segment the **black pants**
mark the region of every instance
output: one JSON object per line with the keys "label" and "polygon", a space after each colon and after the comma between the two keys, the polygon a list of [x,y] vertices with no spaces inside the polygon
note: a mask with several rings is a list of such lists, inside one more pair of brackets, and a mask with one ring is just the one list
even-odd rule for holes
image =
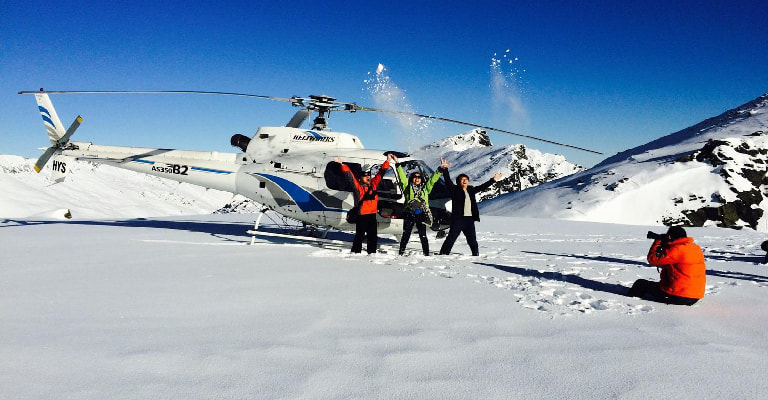
{"label": "black pants", "polygon": [[377,234],[377,227],[376,214],[365,214],[360,215],[356,223],[356,229],[351,251],[354,253],[361,253],[363,238],[367,236],[367,249],[368,255],[377,252],[377,243],[378,239]]}
{"label": "black pants", "polygon": [[428,239],[426,235],[425,214],[423,213],[415,214],[407,211],[404,218],[403,235],[400,243],[399,254],[402,255],[409,241],[414,225],[416,226],[421,243],[424,256],[425,255],[429,255],[429,246]]}
{"label": "black pants", "polygon": [[682,297],[668,294],[662,291],[659,287],[659,283],[643,279],[638,279],[630,289],[627,295],[630,297],[638,297],[647,300],[676,305],[692,305],[696,303],[698,299]]}
{"label": "black pants", "polygon": [[475,222],[473,217],[469,216],[465,216],[452,219],[448,234],[440,250],[440,254],[446,255],[450,253],[453,246],[460,233],[463,233],[471,250],[473,256],[479,256],[479,251],[478,244],[476,239]]}

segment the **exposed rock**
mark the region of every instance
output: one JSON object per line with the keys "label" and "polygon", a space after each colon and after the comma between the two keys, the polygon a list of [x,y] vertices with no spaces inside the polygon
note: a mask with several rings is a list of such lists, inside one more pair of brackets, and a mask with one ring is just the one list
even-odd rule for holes
{"label": "exposed rock", "polygon": [[[676,219],[672,218],[664,222],[682,224],[688,226],[701,226],[713,222],[722,227],[741,227],[743,222],[754,230],[765,212],[759,206],[764,201],[765,186],[768,181],[766,174],[766,164],[768,160],[768,150],[755,144],[749,139],[732,138],[724,140],[709,140],[702,149],[692,154],[696,161],[707,163],[715,167],[720,167],[719,173],[730,186],[730,190],[736,194],[736,200],[726,201],[720,193],[712,194],[713,199],[723,204],[718,207],[707,206],[701,208],[682,211],[687,220]],[[747,136],[753,137],[762,136],[762,130]]]}

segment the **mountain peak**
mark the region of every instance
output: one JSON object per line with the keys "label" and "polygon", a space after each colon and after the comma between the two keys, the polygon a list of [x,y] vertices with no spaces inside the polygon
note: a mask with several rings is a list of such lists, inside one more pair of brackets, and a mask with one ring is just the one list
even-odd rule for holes
{"label": "mountain peak", "polygon": [[426,146],[426,148],[439,148],[448,151],[462,151],[473,148],[481,148],[494,146],[493,145],[490,138],[486,131],[478,128],[457,135],[444,138]]}
{"label": "mountain peak", "polygon": [[501,173],[505,177],[479,196],[479,200],[491,199],[501,194],[531,187],[581,171],[583,168],[567,161],[564,156],[539,152],[521,145],[493,146],[486,131],[477,128],[463,133],[442,139],[413,151],[412,156],[423,160],[434,170],[440,165],[441,156],[452,164],[451,173],[454,177],[462,173],[467,174],[474,184],[481,184],[492,178],[497,173]]}

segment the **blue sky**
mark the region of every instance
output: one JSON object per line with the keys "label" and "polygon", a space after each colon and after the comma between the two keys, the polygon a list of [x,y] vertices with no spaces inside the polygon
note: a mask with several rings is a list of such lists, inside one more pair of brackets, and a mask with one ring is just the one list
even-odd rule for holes
{"label": "blue sky", "polygon": [[[36,157],[48,142],[33,97],[16,95],[19,90],[195,90],[241,92],[283,97],[327,94],[342,100],[376,107],[375,99],[365,84],[380,63],[386,66],[387,76],[403,91],[412,111],[467,121],[598,150],[605,153],[605,157],[498,134],[490,136],[495,144],[521,143],[542,151],[564,154],[571,161],[588,167],[615,153],[687,127],[768,93],[768,1],[586,1],[268,2],[86,2],[0,2],[0,153]],[[234,133],[252,135],[259,126],[285,125],[295,111],[286,104],[255,99],[204,96],[72,95],[51,98],[66,126],[80,113],[85,120],[73,139],[103,144],[235,152],[228,139]],[[411,136],[389,117],[361,113],[337,114],[330,119],[332,129],[358,134],[368,148],[401,149]],[[419,140],[426,142],[465,131],[463,127],[435,122]],[[518,59],[495,73],[490,64],[494,54]],[[494,89],[493,76],[500,76],[506,85],[501,93]]]}

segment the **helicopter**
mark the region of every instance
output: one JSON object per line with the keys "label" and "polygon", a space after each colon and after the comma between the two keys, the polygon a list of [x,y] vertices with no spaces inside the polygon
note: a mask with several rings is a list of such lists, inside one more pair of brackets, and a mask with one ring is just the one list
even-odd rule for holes
{"label": "helicopter", "polygon": [[[38,159],[34,167],[38,174],[52,158],[52,180],[60,183],[66,176],[69,159],[84,160],[241,195],[263,206],[254,228],[258,229],[260,216],[269,210],[308,226],[342,230],[354,230],[354,225],[347,222],[346,214],[354,205],[353,190],[335,159],[339,156],[357,177],[366,172],[375,175],[388,154],[394,154],[407,175],[417,171],[428,177],[434,171],[422,161],[395,150],[367,150],[358,136],[352,134],[328,130],[327,120],[332,111],[353,112],[361,111],[400,115],[443,121],[522,137],[602,155],[596,151],[526,135],[441,117],[401,111],[372,108],[339,101],[325,94],[286,98],[242,93],[195,91],[46,91],[42,89],[38,91],[20,91],[22,95],[34,95],[51,144]],[[234,153],[101,145],[69,140],[83,121],[78,115],[66,131],[48,95],[54,94],[134,94],[196,94],[246,97],[285,102],[300,108],[285,126],[260,126],[252,137],[234,133],[229,143],[240,151]],[[393,234],[399,240],[402,234],[404,201],[396,173],[391,168],[384,174],[377,190],[379,197],[377,221],[379,234]],[[429,205],[434,217],[431,229],[440,235],[448,228],[450,219],[450,195],[442,176],[431,192]],[[313,113],[317,114],[308,130],[301,127]]]}

